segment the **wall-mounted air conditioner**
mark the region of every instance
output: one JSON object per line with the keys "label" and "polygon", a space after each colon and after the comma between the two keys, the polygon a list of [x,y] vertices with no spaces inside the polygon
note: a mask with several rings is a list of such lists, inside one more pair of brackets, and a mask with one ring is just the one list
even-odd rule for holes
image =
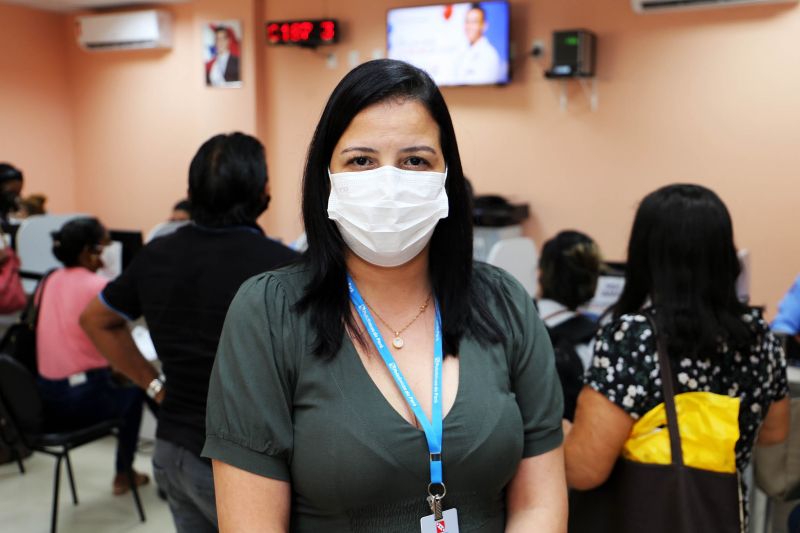
{"label": "wall-mounted air conditioner", "polygon": [[84,49],[97,50],[144,49],[170,48],[172,44],[172,31],[171,16],[169,12],[161,10],[145,10],[139,11],[80,16],[76,20],[78,28],[78,42]]}
{"label": "wall-mounted air conditioner", "polygon": [[632,7],[635,12],[641,13],[693,9],[705,9],[719,7],[750,5],[758,5],[784,3],[797,3],[799,0],[631,0]]}

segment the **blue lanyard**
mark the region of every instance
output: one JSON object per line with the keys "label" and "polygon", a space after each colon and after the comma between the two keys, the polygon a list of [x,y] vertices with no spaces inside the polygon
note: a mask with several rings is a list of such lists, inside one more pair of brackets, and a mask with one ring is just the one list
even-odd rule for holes
{"label": "blue lanyard", "polygon": [[399,389],[422,427],[425,434],[429,449],[431,484],[443,484],[442,463],[441,458],[443,430],[442,401],[441,393],[442,389],[442,376],[443,350],[441,332],[441,320],[438,303],[435,302],[434,354],[433,375],[432,406],[432,421],[428,420],[413,392],[401,372],[394,358],[385,343],[363,299],[349,274],[347,278],[350,297],[376,348],[379,352]]}

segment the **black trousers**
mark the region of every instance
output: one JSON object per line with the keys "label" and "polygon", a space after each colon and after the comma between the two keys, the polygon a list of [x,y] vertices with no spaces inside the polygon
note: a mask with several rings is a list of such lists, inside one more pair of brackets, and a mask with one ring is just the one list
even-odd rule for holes
{"label": "black trousers", "polygon": [[139,435],[145,394],[139,387],[120,385],[113,380],[110,369],[104,368],[86,372],[86,382],[72,386],[68,379],[58,380],[50,380],[40,377],[38,382],[44,404],[46,430],[55,431],[67,431],[76,430],[105,420],[121,418],[125,420],[125,425],[120,431],[116,456],[116,471],[120,473],[131,470]]}

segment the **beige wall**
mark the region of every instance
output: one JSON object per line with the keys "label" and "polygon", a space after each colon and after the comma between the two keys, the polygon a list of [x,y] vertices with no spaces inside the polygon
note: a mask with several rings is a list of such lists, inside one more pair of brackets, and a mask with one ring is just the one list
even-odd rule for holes
{"label": "beige wall", "polygon": [[[797,205],[800,198],[800,107],[796,103],[800,88],[800,45],[800,8],[777,6],[641,16],[634,15],[627,0],[535,0],[512,2],[512,39],[516,52],[513,83],[507,87],[447,88],[443,91],[455,123],[464,168],[479,193],[499,193],[531,204],[533,216],[525,229],[539,244],[563,228],[577,228],[595,236],[608,258],[623,259],[630,225],[638,200],[655,188],[674,181],[695,181],[718,191],[733,213],[738,246],[752,250],[754,301],[773,308],[800,269],[800,247],[788,228],[798,226]],[[385,47],[385,18],[388,7],[431,2],[355,0],[333,4],[325,0],[309,0],[304,2],[266,1],[268,19],[337,16],[345,22],[343,43],[316,53],[307,50],[267,48],[265,55],[266,140],[273,178],[279,185],[279,197],[267,220],[279,234],[289,237],[301,230],[297,208],[304,151],[327,96],[349,67],[346,55],[354,49],[366,60],[375,48]],[[525,54],[534,39],[549,41],[552,30],[587,26],[599,35],[599,110],[593,113],[578,83],[568,83],[569,105],[566,113],[559,108],[560,83],[542,78],[549,61],[537,61]],[[339,68],[327,69],[322,51],[337,54]]]}
{"label": "beige wall", "polygon": [[[514,83],[502,88],[452,88],[444,90],[457,129],[464,167],[479,193],[499,193],[531,204],[533,215],[525,230],[540,243],[562,228],[578,228],[595,236],[610,259],[622,259],[630,224],[638,199],[656,187],[674,181],[696,181],[716,189],[733,212],[738,244],[753,251],[753,300],[773,307],[800,268],[800,248],[789,228],[797,226],[796,206],[800,190],[795,174],[800,166],[800,106],[794,105],[800,90],[800,45],[800,7],[788,5],[642,16],[633,15],[626,0],[513,0]],[[3,56],[0,62],[17,61],[10,67],[0,63],[1,157],[20,161],[31,181],[38,178],[51,197],[74,198],[74,207],[97,213],[111,226],[148,228],[165,217],[172,202],[185,193],[188,162],[200,143],[215,132],[237,130],[256,132],[266,145],[274,200],[264,222],[269,233],[289,241],[300,232],[299,186],[306,146],[328,94],[349,68],[349,53],[355,50],[363,61],[385,46],[385,14],[391,6],[431,3],[399,0],[200,0],[170,8],[176,16],[176,43],[170,52],[87,53],[77,48],[71,35],[71,17],[61,17],[61,40],[56,17],[0,6],[0,24],[13,12],[17,38],[0,35],[3,43],[34,43],[36,63]],[[585,26],[599,33],[599,110],[592,113],[579,85],[569,83],[569,109],[559,109],[560,84],[542,79],[549,61],[536,61],[525,54],[534,38],[549,41],[552,30]],[[241,18],[245,25],[244,89],[208,90],[202,80],[200,27],[210,19]],[[342,43],[314,51],[264,46],[262,20],[331,16],[342,21]],[[328,69],[325,56],[330,52],[337,56],[338,68]],[[8,135],[5,123],[23,129],[24,135]],[[22,82],[8,83],[8,71],[21,73]],[[61,167],[69,170],[57,179],[50,177]],[[39,65],[35,75],[23,74],[33,64]],[[44,113],[40,100],[56,112]],[[48,157],[40,157],[45,144]]]}
{"label": "beige wall", "polygon": [[[186,195],[189,162],[201,143],[214,134],[236,130],[255,134],[256,126],[254,44],[256,40],[252,0],[199,1],[168,8],[174,15],[174,45],[169,51],[129,51],[91,52],[80,49],[72,38],[69,42],[70,70],[74,78],[74,102],[76,118],[76,144],[78,208],[96,214],[111,227],[148,229],[166,218],[175,202]],[[243,23],[243,89],[212,89],[205,86],[202,53],[202,29],[205,24],[219,19],[240,19]],[[70,16],[64,24],[73,24]]]}
{"label": "beige wall", "polygon": [[48,196],[48,208],[58,211],[73,210],[76,202],[75,187],[74,126],[64,29],[60,16],[20,7],[0,4],[0,112],[0,162],[10,162],[22,170],[25,178],[23,194],[44,193]]}

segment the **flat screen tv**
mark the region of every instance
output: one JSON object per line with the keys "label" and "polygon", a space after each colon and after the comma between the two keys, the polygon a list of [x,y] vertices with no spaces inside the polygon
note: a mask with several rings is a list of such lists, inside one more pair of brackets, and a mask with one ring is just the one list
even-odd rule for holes
{"label": "flat screen tv", "polygon": [[509,3],[505,1],[486,1],[488,2],[444,4],[390,9],[387,16],[387,47],[388,57],[405,61],[427,71],[439,86],[489,85],[507,84],[510,80],[509,59],[509,32],[510,10]]}

